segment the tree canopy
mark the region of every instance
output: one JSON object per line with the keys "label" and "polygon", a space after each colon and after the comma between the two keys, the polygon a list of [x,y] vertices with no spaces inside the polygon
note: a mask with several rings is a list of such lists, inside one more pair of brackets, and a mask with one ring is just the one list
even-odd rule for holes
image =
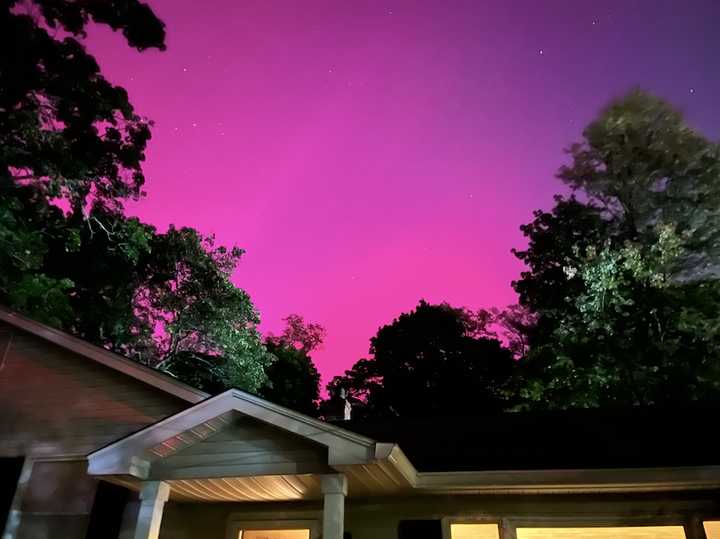
{"label": "tree canopy", "polygon": [[[150,134],[150,122],[135,112],[124,89],[109,82],[103,77],[96,61],[79,41],[89,23],[104,24],[123,33],[129,45],[140,50],[152,47],[164,49],[164,26],[147,5],[136,0],[102,2],[41,0],[25,2],[11,0],[0,5],[0,114],[0,189],[7,190],[21,184],[32,183],[47,199],[64,200],[79,214],[91,203],[118,208],[126,198],[138,198],[145,179],[141,166]],[[60,30],[57,37],[48,30]]]}
{"label": "tree canopy", "polygon": [[583,141],[570,147],[571,163],[561,168],[558,177],[572,187],[577,197],[558,197],[551,212],[537,211],[533,222],[521,228],[528,239],[528,248],[514,253],[529,267],[514,284],[522,304],[537,316],[537,324],[530,332],[531,353],[520,369],[526,406],[565,407],[659,404],[717,397],[720,386],[720,361],[718,283],[718,197],[720,193],[720,154],[717,146],[687,126],[680,113],[659,98],[636,90],[613,102],[584,130]]}
{"label": "tree canopy", "polygon": [[568,151],[573,161],[560,169],[557,177],[601,209],[618,239],[651,243],[657,241],[660,225],[671,225],[682,238],[685,248],[674,270],[685,279],[700,279],[720,276],[720,147],[690,127],[679,112],[666,101],[645,92],[635,90],[611,102],[584,131],[582,141],[571,146]]}
{"label": "tree canopy", "polygon": [[360,360],[342,376],[333,379],[328,388],[332,394],[342,388],[354,402],[354,416],[373,416],[416,417],[426,415],[471,415],[480,410],[488,412],[497,411],[509,404],[507,393],[514,367],[513,355],[500,341],[487,335],[485,325],[476,313],[446,304],[431,304],[422,300],[414,310],[402,314],[390,324],[382,327],[371,340],[370,353],[373,357]]}
{"label": "tree canopy", "polygon": [[145,178],[142,168],[152,123],[135,112],[125,90],[108,82],[81,41],[88,24],[104,24],[123,33],[130,47],[164,49],[165,27],[146,4],[133,0],[99,2],[34,0],[21,3],[14,0],[0,5],[0,150],[0,301],[33,317],[166,372],[212,393],[232,386],[255,391],[266,382],[265,369],[274,358],[267,351],[256,327],[260,319],[248,295],[230,281],[243,251],[216,245],[214,238],[187,227],[170,227],[165,233],[123,213],[124,202],[141,197]]}
{"label": "tree canopy", "polygon": [[266,370],[268,380],[259,390],[261,395],[271,401],[304,413],[315,416],[318,412],[317,404],[320,397],[320,375],[310,355],[322,345],[326,332],[324,328],[318,324],[305,322],[303,317],[295,313],[285,318],[286,327],[281,335],[269,335],[264,342],[268,352],[274,356],[274,361]]}

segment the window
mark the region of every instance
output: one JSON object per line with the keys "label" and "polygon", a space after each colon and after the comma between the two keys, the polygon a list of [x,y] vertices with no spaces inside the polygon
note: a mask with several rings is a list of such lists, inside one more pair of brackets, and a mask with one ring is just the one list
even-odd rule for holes
{"label": "window", "polygon": [[634,526],[630,527],[517,527],[517,539],[685,539],[684,528],[680,526]]}
{"label": "window", "polygon": [[704,521],[703,524],[706,536],[707,539],[720,539],[720,520],[715,521]]}
{"label": "window", "polygon": [[495,523],[453,523],[450,525],[451,539],[499,539],[499,526]]}
{"label": "window", "polygon": [[251,529],[249,530],[240,530],[239,539],[310,539],[310,529],[270,529],[260,530]]}
{"label": "window", "polygon": [[229,522],[228,537],[234,539],[319,539],[319,521],[314,519],[300,520],[276,520],[272,521],[266,520],[245,520],[232,515]]}

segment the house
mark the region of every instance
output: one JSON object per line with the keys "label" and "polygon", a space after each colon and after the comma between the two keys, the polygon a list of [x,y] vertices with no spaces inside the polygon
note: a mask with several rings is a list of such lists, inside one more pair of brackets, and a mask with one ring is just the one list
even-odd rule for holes
{"label": "house", "polygon": [[0,526],[5,525],[3,539],[85,538],[240,539],[615,539],[720,539],[720,455],[713,435],[719,422],[715,410],[642,411],[635,413],[567,412],[383,423],[319,421],[236,389],[212,397],[151,369],[9,311],[0,308]]}

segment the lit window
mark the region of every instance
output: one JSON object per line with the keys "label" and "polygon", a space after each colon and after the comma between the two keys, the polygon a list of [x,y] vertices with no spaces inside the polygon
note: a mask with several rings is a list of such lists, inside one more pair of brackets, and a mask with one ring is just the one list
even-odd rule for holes
{"label": "lit window", "polygon": [[633,527],[603,527],[563,528],[559,527],[543,528],[517,528],[517,539],[685,539],[684,528],[680,526],[635,526]]}
{"label": "lit window", "polygon": [[498,525],[493,523],[464,523],[460,524],[451,524],[451,539],[498,539],[499,537]]}
{"label": "lit window", "polygon": [[705,530],[706,538],[709,539],[720,539],[720,521],[704,521],[703,524]]}
{"label": "lit window", "polygon": [[239,535],[239,539],[310,539],[310,529],[272,529],[256,530],[250,529],[248,530],[242,530]]}

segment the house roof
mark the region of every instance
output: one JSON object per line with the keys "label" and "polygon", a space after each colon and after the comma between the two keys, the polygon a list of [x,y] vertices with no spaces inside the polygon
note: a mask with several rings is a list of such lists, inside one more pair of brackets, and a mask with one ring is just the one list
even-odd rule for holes
{"label": "house roof", "polygon": [[0,306],[0,320],[16,328],[20,329],[90,360],[120,372],[188,402],[194,404],[208,398],[209,394],[183,383],[172,377],[154,369],[147,367],[120,355],[72,336],[64,332],[31,319],[4,307]]}
{"label": "house roof", "polygon": [[[345,422],[340,426],[319,421],[238,390],[229,390],[88,455],[90,473],[137,489],[138,480],[167,480],[177,500],[214,501],[316,499],[320,496],[318,478],[323,474],[340,472],[347,476],[349,493],[354,496],[386,496],[394,493],[437,494],[472,493],[559,493],[644,492],[720,488],[720,467],[710,449],[698,451],[701,444],[683,428],[698,426],[692,423],[663,424],[650,423],[636,432],[601,420],[594,412],[546,414],[543,422],[537,414],[515,414],[461,421],[403,421],[370,428],[369,423]],[[324,448],[309,469],[305,460],[287,459],[289,440]],[[549,429],[553,419],[569,416],[575,420],[562,421]],[[617,426],[610,437],[602,425]],[[682,444],[688,446],[678,458],[674,453]],[[667,437],[677,436],[679,442],[668,445]],[[264,425],[264,430],[254,430],[253,422]],[[271,450],[280,439],[280,453]],[[658,432],[638,443],[656,428]],[[688,461],[691,452],[700,457]]]}
{"label": "house roof", "polygon": [[497,414],[488,416],[430,418],[377,421],[352,420],[340,423],[343,427],[378,440],[397,443],[420,472],[502,470],[547,470],[709,466],[720,464],[720,455],[713,443],[712,426],[720,415],[720,405],[695,405],[671,408],[591,409]]}

